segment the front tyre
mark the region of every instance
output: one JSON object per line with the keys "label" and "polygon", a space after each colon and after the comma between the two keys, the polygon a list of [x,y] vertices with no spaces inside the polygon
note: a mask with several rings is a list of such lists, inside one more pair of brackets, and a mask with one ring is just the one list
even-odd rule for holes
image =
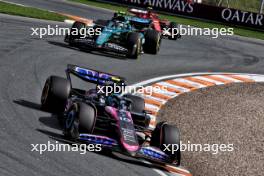
{"label": "front tyre", "polygon": [[[68,37],[69,45],[74,46],[76,42],[75,43],[75,39],[79,39],[85,37],[86,30],[86,26],[85,23],[80,22],[76,21],[72,26],[72,28],[71,28],[69,36],[66,37]],[[65,39],[66,41],[66,38]]]}
{"label": "front tyre", "polygon": [[132,103],[130,108],[131,112],[139,113],[143,113],[145,108],[145,102],[143,98],[141,97],[130,94],[126,94],[125,97],[126,97],[131,100],[132,100]]}
{"label": "front tyre", "polygon": [[128,58],[137,59],[139,57],[141,48],[141,37],[139,33],[132,32],[128,34],[127,39],[127,47],[128,51],[127,56]]}
{"label": "front tyre", "polygon": [[41,105],[42,109],[53,112],[63,112],[65,108],[66,103],[68,98],[69,97],[71,88],[70,83],[67,79],[61,77],[55,76],[50,76],[46,81],[44,87],[42,91],[41,100]]}
{"label": "front tyre", "polygon": [[181,35],[178,33],[175,37],[174,34],[171,32],[176,30],[173,29],[178,29],[178,24],[174,22],[171,22],[169,26],[171,33],[171,35],[167,38],[170,40],[178,40],[176,39],[181,38]]}
{"label": "front tyre", "polygon": [[96,118],[96,113],[95,109],[91,106],[85,103],[79,102],[81,103],[76,103],[71,106],[67,114],[67,116],[65,122],[65,136],[75,140],[79,138],[79,134],[82,133],[86,133],[90,134],[93,132],[95,124]]}
{"label": "front tyre", "polygon": [[[152,133],[151,141],[151,145],[159,148],[163,151],[170,157],[171,161],[171,163],[175,163],[178,165],[180,165],[181,158],[180,143],[180,133],[178,128],[172,125],[170,125],[165,122],[159,122],[156,126],[156,127]],[[165,145],[169,145],[167,144],[173,144],[178,146],[178,150],[173,152],[166,150],[165,152]]]}
{"label": "front tyre", "polygon": [[161,35],[158,31],[150,29],[148,29],[147,31],[146,29],[145,36],[145,42],[143,47],[144,51],[145,52],[151,54],[157,54],[159,52],[161,41]]}

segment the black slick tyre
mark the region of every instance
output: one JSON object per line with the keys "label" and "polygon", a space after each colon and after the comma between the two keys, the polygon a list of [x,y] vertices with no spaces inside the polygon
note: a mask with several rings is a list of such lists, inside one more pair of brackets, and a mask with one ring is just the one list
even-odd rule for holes
{"label": "black slick tyre", "polygon": [[96,120],[96,113],[95,109],[91,106],[85,103],[80,102],[72,105],[67,115],[65,123],[65,135],[70,138],[75,140],[79,138],[79,134],[81,133],[85,133],[89,134],[93,133],[94,128]]}
{"label": "black slick tyre", "polygon": [[130,94],[128,94],[124,96],[126,97],[131,100],[132,100],[131,106],[130,109],[132,112],[138,113],[142,113],[144,111],[145,107],[145,102],[143,98],[141,97]]}
{"label": "black slick tyre", "polygon": [[[178,128],[172,125],[170,125],[165,122],[159,122],[156,127],[152,133],[151,141],[151,145],[159,148],[163,151],[170,157],[171,163],[175,163],[178,165],[180,165],[181,157],[181,152],[179,148],[180,146],[180,133]],[[171,145],[173,144],[178,146],[178,150],[176,151],[170,151],[166,150],[166,145]],[[172,149],[172,147],[169,148]]]}
{"label": "black slick tyre", "polygon": [[145,42],[143,48],[145,53],[152,54],[157,54],[159,52],[161,41],[161,36],[159,32],[151,29],[147,29],[149,30],[146,30],[145,35]]}
{"label": "black slick tyre", "polygon": [[127,57],[133,59],[138,59],[138,58],[140,54],[141,42],[141,38],[139,33],[131,32],[132,33],[128,33],[127,40],[127,48],[128,50]]}
{"label": "black slick tyre", "polygon": [[67,79],[61,77],[55,76],[50,76],[46,81],[44,87],[42,91],[41,100],[41,106],[43,110],[54,112],[63,112],[68,98],[69,97],[71,88],[70,83]]}
{"label": "black slick tyre", "polygon": [[69,45],[74,46],[76,45],[75,39],[79,39],[83,37],[84,33],[83,30],[86,30],[86,25],[84,23],[76,21],[72,26],[71,30],[70,31],[70,35],[68,37]]}
{"label": "black slick tyre", "polygon": [[[171,22],[169,26],[171,33],[173,29],[174,32],[176,30],[174,29],[178,29],[178,27],[177,23],[173,22]],[[167,38],[170,40],[176,40],[182,36],[180,34],[177,34],[175,37],[174,34],[171,35]]]}

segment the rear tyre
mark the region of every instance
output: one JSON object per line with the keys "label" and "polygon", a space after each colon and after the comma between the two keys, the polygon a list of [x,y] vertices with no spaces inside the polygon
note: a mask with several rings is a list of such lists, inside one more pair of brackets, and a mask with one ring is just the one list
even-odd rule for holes
{"label": "rear tyre", "polygon": [[[171,163],[175,163],[178,165],[180,165],[181,157],[181,153],[179,148],[180,146],[180,133],[178,128],[172,125],[170,125],[165,122],[159,122],[156,127],[152,133],[151,141],[151,145],[159,148],[163,151],[170,157],[171,161]],[[165,147],[164,144],[168,145],[169,144],[174,144],[178,145],[178,150],[173,152],[171,151],[165,151]]]}
{"label": "rear tyre", "polygon": [[128,50],[127,57],[132,59],[136,59],[138,58],[140,54],[141,42],[141,38],[139,33],[132,32],[128,34],[127,41],[127,48]]}
{"label": "rear tyre", "polygon": [[67,79],[56,76],[50,76],[46,81],[44,87],[42,91],[41,100],[41,105],[42,109],[53,112],[63,112],[65,108],[66,103],[68,98],[69,97],[71,88],[70,83]]}
{"label": "rear tyre", "polygon": [[83,103],[79,102],[81,103],[73,104],[72,106],[69,110],[65,123],[65,135],[70,138],[75,140],[79,138],[79,134],[82,133],[86,133],[91,134],[93,131],[95,124],[96,118],[96,114],[95,109],[91,106],[87,104]]}
{"label": "rear tyre", "polygon": [[[83,30],[86,30],[86,27],[85,23],[80,22],[76,21],[72,26],[72,27],[70,31],[70,35],[68,37],[69,43],[71,46],[75,46],[76,43],[74,42],[76,38],[77,39],[81,39],[79,38],[84,37],[85,34],[84,34]],[[76,35],[71,35],[74,34]]]}
{"label": "rear tyre", "polygon": [[161,41],[161,36],[159,32],[154,30],[148,29],[145,34],[145,42],[143,47],[144,51],[145,52],[151,54],[157,54],[159,52]]}
{"label": "rear tyre", "polygon": [[[169,26],[171,32],[173,28],[174,29],[177,28],[178,30],[178,26],[177,23],[173,22],[171,22]],[[177,36],[172,35],[167,38],[171,40],[176,40],[182,36],[179,34],[177,34]]]}
{"label": "rear tyre", "polygon": [[132,100],[131,106],[130,109],[132,112],[138,113],[142,113],[144,111],[145,107],[145,102],[143,98],[141,97],[130,94],[128,94],[124,96],[126,97],[131,100]]}

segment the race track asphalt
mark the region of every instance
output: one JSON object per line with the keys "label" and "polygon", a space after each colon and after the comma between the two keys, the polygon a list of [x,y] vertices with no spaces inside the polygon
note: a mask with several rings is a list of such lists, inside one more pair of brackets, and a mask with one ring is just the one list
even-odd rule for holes
{"label": "race track asphalt", "polygon": [[[31,27],[36,27],[59,24],[63,26],[65,24],[5,15],[0,15],[0,83],[0,138],[0,175],[38,175],[57,175],[98,175],[133,176],[138,175],[142,176],[157,175],[154,171],[144,166],[139,162],[114,158],[90,152],[84,155],[74,152],[47,152],[41,155],[36,152],[31,152],[30,144],[45,143],[49,140],[54,141],[50,136],[60,138],[61,132],[57,120],[48,113],[39,110],[40,95],[45,79],[50,75],[63,75],[67,64],[75,64],[121,75],[127,78],[128,83],[134,83],[157,76],[181,73],[214,71],[229,72],[242,72],[263,74],[264,58],[263,42],[251,39],[236,37],[224,37],[220,39],[212,39],[208,37],[187,36],[178,41],[163,40],[161,50],[158,55],[144,55],[138,60],[132,60],[105,54],[84,52],[67,46],[63,41],[63,36],[52,36],[41,39],[35,36],[31,36]],[[83,6],[69,4],[60,0],[10,0],[10,1],[45,9],[58,11],[95,19],[99,18],[108,19],[111,12]]]}

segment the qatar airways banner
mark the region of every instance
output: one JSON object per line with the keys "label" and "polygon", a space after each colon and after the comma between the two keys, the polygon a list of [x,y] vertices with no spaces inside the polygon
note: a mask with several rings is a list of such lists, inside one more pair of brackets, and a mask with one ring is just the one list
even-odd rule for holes
{"label": "qatar airways banner", "polygon": [[236,24],[236,23],[241,24],[249,25],[250,26],[264,29],[264,15],[262,14],[260,14],[249,12],[237,10],[226,8],[222,10],[221,13],[222,20],[223,20],[226,22],[228,22]]}
{"label": "qatar airways banner", "polygon": [[264,30],[264,15],[255,13],[249,12],[233,9],[221,7],[211,6],[203,4],[195,3],[193,5],[192,0],[102,0],[104,1],[116,3],[123,5],[127,5],[139,7],[147,7],[152,6],[154,10],[180,15],[191,17],[204,19],[227,23],[235,25],[239,25],[254,28],[260,30]]}

